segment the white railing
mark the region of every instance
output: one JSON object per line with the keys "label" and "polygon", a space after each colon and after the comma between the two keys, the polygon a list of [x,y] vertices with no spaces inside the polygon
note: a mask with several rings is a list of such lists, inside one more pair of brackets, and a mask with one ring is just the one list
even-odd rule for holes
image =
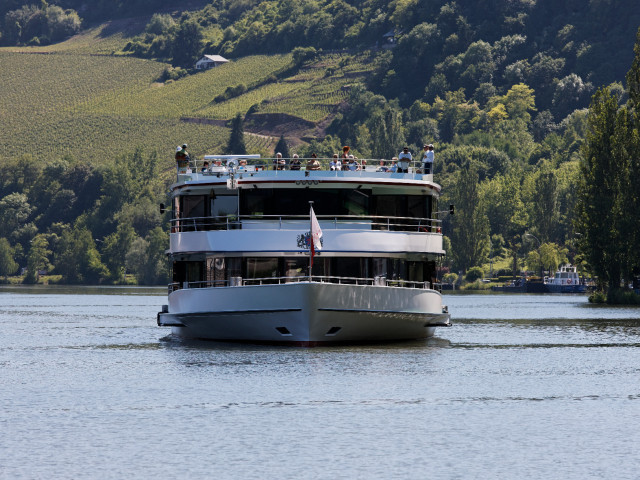
{"label": "white railing", "polygon": [[[285,230],[299,230],[301,224],[309,222],[309,215],[242,215],[238,216],[198,217],[171,219],[171,233],[200,231],[241,229],[245,225],[254,227],[262,223],[270,229]],[[440,233],[442,220],[426,218],[402,217],[367,216],[348,215],[340,216],[318,215],[318,219],[321,223],[323,229],[338,229],[348,225],[354,228],[364,228],[372,230],[401,231],[411,231],[423,233]]]}
{"label": "white railing", "polygon": [[203,176],[224,176],[245,173],[252,174],[269,171],[274,172],[276,176],[285,172],[304,172],[308,175],[315,171],[322,171],[325,177],[327,172],[331,172],[337,177],[348,173],[350,177],[356,174],[369,174],[374,172],[390,174],[419,176],[422,180],[423,172],[423,162],[418,158],[409,163],[408,173],[397,173],[397,165],[394,161],[386,159],[355,159],[350,163],[343,164],[340,158],[340,165],[337,169],[332,163],[336,159],[330,158],[299,158],[300,165],[292,165],[292,158],[279,159],[275,158],[249,158],[243,159],[239,156],[237,159],[212,161],[196,159],[190,160],[187,167],[178,167],[178,175],[188,175],[199,174]]}
{"label": "white railing", "polygon": [[[304,283],[325,283],[345,285],[398,287],[404,288],[423,289],[431,289],[431,282],[427,281],[414,281],[391,279],[381,276],[373,278],[349,277],[311,275],[300,276],[271,277],[253,278],[232,277],[230,280],[217,280],[186,282],[176,282],[169,284],[169,293],[182,289],[226,287],[246,286],[277,285],[306,282]],[[432,286],[437,289],[439,283]]]}

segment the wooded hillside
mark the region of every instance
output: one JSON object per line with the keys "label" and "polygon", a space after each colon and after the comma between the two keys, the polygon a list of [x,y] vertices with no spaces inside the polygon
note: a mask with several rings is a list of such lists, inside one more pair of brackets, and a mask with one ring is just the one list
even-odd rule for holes
{"label": "wooded hillside", "polygon": [[[60,268],[62,231],[85,231],[96,252],[93,281],[120,279],[125,270],[137,273],[139,281],[158,281],[163,274],[152,248],[161,243],[162,219],[149,209],[164,196],[162,171],[172,168],[171,150],[186,141],[195,156],[222,150],[229,136],[228,121],[243,114],[248,151],[269,155],[281,133],[297,153],[329,156],[347,143],[360,158],[391,158],[405,143],[417,155],[425,142],[436,145],[436,180],[444,186],[444,203],[456,203],[458,215],[445,221],[445,232],[451,241],[447,266],[457,273],[479,265],[487,270],[552,269],[564,260],[580,263],[573,219],[578,167],[587,128],[587,107],[596,89],[607,84],[622,104],[626,99],[624,79],[634,57],[633,46],[640,19],[640,4],[620,2],[487,1],[458,3],[429,0],[376,1],[314,0],[177,2],[173,1],[91,2],[68,0],[40,4],[11,0],[0,5],[0,107],[4,126],[0,133],[1,161],[10,171],[0,186],[0,217],[15,220],[0,233],[17,265],[26,266],[34,244],[43,248],[38,265]],[[132,159],[153,164],[156,178],[114,202],[116,184]],[[61,43],[52,43],[50,19],[76,18],[81,22],[81,31]],[[202,54],[221,54],[232,62],[198,74],[192,66]],[[134,232],[122,233],[139,209],[155,221],[134,221]],[[93,184],[87,191],[65,178],[71,171]],[[127,265],[128,243],[135,240],[137,246]],[[72,275],[65,274],[68,281],[89,281]],[[36,40],[26,32],[45,32]]]}

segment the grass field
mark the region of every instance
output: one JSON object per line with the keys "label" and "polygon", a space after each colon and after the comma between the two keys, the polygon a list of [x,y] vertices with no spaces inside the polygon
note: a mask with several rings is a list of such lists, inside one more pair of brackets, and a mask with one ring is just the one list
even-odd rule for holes
{"label": "grass field", "polygon": [[[0,48],[0,115],[2,122],[0,133],[0,158],[28,152],[41,162],[68,155],[87,162],[106,162],[115,155],[132,152],[137,146],[165,154],[169,165],[176,145],[187,142],[196,156],[219,151],[227,143],[229,130],[219,122],[233,118],[238,113],[245,114],[250,108],[257,113],[284,113],[312,122],[318,122],[331,115],[346,95],[346,85],[365,79],[367,67],[359,57],[336,54],[323,55],[316,64],[304,68],[288,76],[282,76],[291,63],[291,55],[268,55],[244,57],[211,70],[164,83],[157,82],[167,64],[114,54],[143,23],[131,21],[119,24],[96,27],[60,44],[46,47]],[[246,135],[247,147],[257,153],[268,154],[278,137]],[[243,95],[220,102],[213,100],[228,88],[241,84],[249,88]],[[219,121],[216,125],[180,120],[184,117]]]}

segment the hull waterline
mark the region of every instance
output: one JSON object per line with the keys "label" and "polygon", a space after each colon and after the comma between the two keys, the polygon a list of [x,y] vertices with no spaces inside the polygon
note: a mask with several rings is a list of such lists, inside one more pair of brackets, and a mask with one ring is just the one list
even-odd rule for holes
{"label": "hull waterline", "polygon": [[177,290],[170,295],[168,311],[157,314],[159,325],[172,327],[173,333],[182,337],[226,341],[243,341],[261,343],[279,343],[310,346],[322,344],[376,342],[426,338],[434,335],[437,326],[450,326],[449,313],[443,311],[441,294],[433,290],[361,285],[343,285],[324,283],[300,282],[290,284]]}

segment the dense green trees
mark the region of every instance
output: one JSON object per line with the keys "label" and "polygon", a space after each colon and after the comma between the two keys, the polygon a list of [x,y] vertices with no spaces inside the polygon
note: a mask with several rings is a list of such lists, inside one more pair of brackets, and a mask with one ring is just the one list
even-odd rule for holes
{"label": "dense green trees", "polygon": [[[352,84],[339,110],[328,117],[327,135],[296,151],[329,156],[347,143],[359,157],[392,157],[406,143],[416,156],[425,142],[436,144],[435,180],[444,186],[442,204],[456,203],[458,216],[444,220],[444,231],[452,241],[451,268],[461,271],[509,255],[517,266],[525,256],[527,269],[554,268],[543,245],[557,245],[559,259],[576,260],[576,237],[584,259],[604,284],[628,279],[636,266],[631,258],[638,241],[636,231],[640,172],[637,131],[640,82],[638,53],[627,78],[627,93],[620,82],[598,92],[587,121],[586,104],[597,86],[621,80],[631,58],[625,47],[640,22],[640,3],[592,2],[585,9],[549,0],[533,2],[451,2],[428,0],[385,2],[381,0],[213,0],[197,12],[153,14],[143,33],[130,41],[125,51],[186,67],[168,70],[166,79],[183,76],[201,53],[220,53],[228,57],[257,53],[292,52],[297,65],[322,57],[324,49],[369,49],[363,64],[370,74],[366,85]],[[63,273],[65,281],[125,281],[125,273],[133,273],[140,282],[158,282],[167,275],[161,251],[163,219],[155,208],[163,186],[158,157],[137,150],[97,168],[67,158],[43,162],[28,158],[8,160],[0,186],[0,248],[31,273],[50,268]],[[56,7],[19,0],[9,0],[0,6],[2,43],[24,43],[56,38],[51,21],[62,26],[82,0],[61,0]],[[172,1],[133,0],[129,2],[98,0],[81,12],[88,18],[155,10],[149,6],[174,5]],[[227,153],[246,153],[241,114],[234,118]],[[215,100],[223,103],[253,89],[238,82]],[[382,49],[383,33],[394,32],[396,48]],[[349,54],[343,50],[341,66],[325,73],[328,79],[349,63]],[[69,259],[72,248],[84,248],[87,258]],[[525,239],[527,231],[540,238],[541,246]],[[607,245],[618,249],[600,254]],[[602,193],[595,208],[590,202]],[[580,149],[588,134],[588,147]],[[578,171],[582,179],[576,192]]]}
{"label": "dense green trees", "polygon": [[[169,172],[159,172],[157,155],[138,150],[128,155],[123,155],[112,164],[96,168],[68,159],[51,161],[45,165],[33,168],[31,173],[17,167],[31,160],[28,156],[16,158],[16,168],[7,170],[7,174],[0,183],[0,192],[5,195],[0,198],[0,276],[14,274],[19,265],[26,267],[24,283],[36,283],[40,271],[61,275],[64,283],[77,283],[126,282],[125,273],[132,273],[140,283],[154,284],[167,282],[169,274],[164,253],[169,236],[163,231],[164,222],[157,207],[169,180]],[[142,251],[137,247],[142,243],[148,247]]]}
{"label": "dense green trees", "polygon": [[0,276],[4,276],[6,281],[7,275],[11,275],[17,271],[19,267],[18,263],[14,259],[14,252],[9,242],[6,238],[0,238]]}
{"label": "dense green trees", "polygon": [[82,22],[75,10],[67,10],[55,5],[48,5],[45,0],[41,0],[40,5],[24,5],[20,8],[6,12],[4,16],[4,21],[0,28],[0,43],[7,45],[44,45],[61,41],[79,31]]}
{"label": "dense green trees", "polygon": [[576,228],[579,234],[580,250],[593,274],[597,276],[601,287],[607,290],[609,302],[617,298],[623,280],[626,285],[633,275],[638,275],[640,242],[638,231],[640,219],[640,122],[638,80],[640,76],[640,29],[634,49],[635,57],[627,77],[629,100],[627,104],[619,106],[621,98],[608,87],[600,88],[594,96],[589,110],[587,140],[583,149],[583,159],[580,166],[580,180],[577,201]]}
{"label": "dense green trees", "polygon": [[[386,43],[385,34],[391,31],[395,33],[396,47],[385,54],[369,84],[372,90],[389,98],[398,98],[403,106],[409,106],[417,97],[432,104],[437,96],[444,98],[447,91],[455,92],[462,88],[467,98],[472,98],[482,105],[488,91],[506,92],[511,86],[520,83],[535,87],[538,109],[551,113],[555,121],[560,121],[577,108],[586,107],[595,85],[607,84],[622,78],[631,58],[620,46],[632,42],[640,17],[640,6],[633,2],[592,2],[588,8],[578,8],[548,0],[529,2],[494,1],[489,5],[484,2],[447,2],[443,0],[414,0],[388,3],[380,0],[286,0],[249,1],[214,0],[201,10],[182,14],[178,19],[165,14],[153,16],[144,33],[131,41],[126,50],[145,57],[173,60],[174,65],[190,66],[187,60],[201,53],[218,53],[231,58],[250,54],[331,49],[378,48]],[[616,18],[626,21],[610,21]]]}

